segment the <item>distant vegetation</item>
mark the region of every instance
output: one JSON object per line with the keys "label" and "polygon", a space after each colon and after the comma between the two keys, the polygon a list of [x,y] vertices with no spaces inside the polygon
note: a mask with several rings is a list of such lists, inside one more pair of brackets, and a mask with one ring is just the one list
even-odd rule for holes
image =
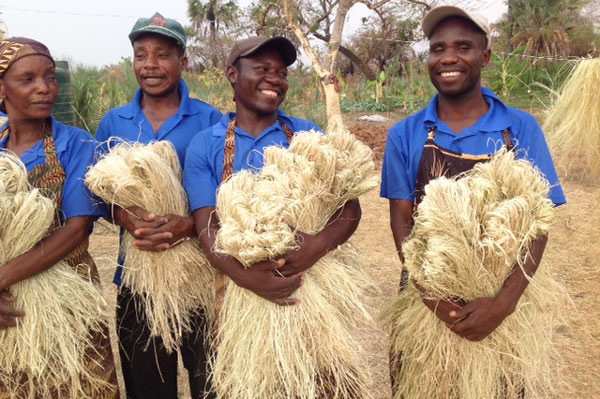
{"label": "distant vegetation", "polygon": [[[394,62],[384,71],[379,73],[375,81],[370,81],[361,74],[339,75],[342,112],[358,112],[369,113],[395,111],[409,114],[425,106],[435,93],[435,88],[430,84],[425,63],[421,58],[402,63]],[[542,61],[512,56],[494,55],[489,67],[484,72],[484,83],[510,104],[526,108],[548,105],[552,92],[559,88],[574,65],[572,61]],[[125,59],[120,64],[102,69],[79,66],[72,67],[73,106],[76,112],[76,125],[94,133],[100,120],[108,110],[129,103],[138,87],[129,59]],[[326,115],[324,111],[324,96],[316,78],[310,68],[302,67],[291,71],[289,78],[289,88],[287,98],[282,108],[295,116],[313,120],[322,127],[326,125]],[[233,110],[232,91],[221,69],[206,68],[202,73],[186,72],[184,76],[192,97],[205,101],[225,112]]]}
{"label": "distant vegetation", "polygon": [[[289,32],[290,22],[296,25],[310,40],[315,62],[323,63],[326,55],[331,51],[335,21],[346,15],[339,12],[341,5],[350,8],[359,3],[366,4],[376,11],[363,19],[363,25],[351,36],[340,43],[335,64],[326,66],[339,82],[341,112],[391,112],[411,113],[425,105],[436,92],[429,81],[425,63],[426,55],[417,53],[415,44],[423,40],[420,21],[425,12],[442,1],[391,0],[387,1],[363,0],[256,0],[248,7],[241,9],[235,0],[188,0],[188,13],[191,23],[186,29],[189,39],[188,52],[191,68],[185,75],[192,96],[212,104],[224,112],[234,109],[231,88],[223,73],[225,60],[234,39],[259,33],[265,35],[286,35],[299,46],[299,38]],[[484,72],[484,84],[493,90],[507,103],[525,108],[535,108],[547,105],[576,63],[570,57],[597,57],[600,53],[600,36],[597,17],[600,12],[600,0],[507,0],[508,11],[493,28],[495,33],[492,60]],[[116,65],[100,69],[71,65],[76,125],[94,133],[101,118],[110,109],[129,102],[138,86],[132,70],[131,61],[128,57]],[[324,75],[318,76],[313,67],[298,62],[289,77],[290,87],[283,109],[296,116],[311,119],[324,127],[327,121]],[[465,7],[484,6],[486,1],[455,0],[450,2]],[[295,11],[282,17],[282,3]]]}

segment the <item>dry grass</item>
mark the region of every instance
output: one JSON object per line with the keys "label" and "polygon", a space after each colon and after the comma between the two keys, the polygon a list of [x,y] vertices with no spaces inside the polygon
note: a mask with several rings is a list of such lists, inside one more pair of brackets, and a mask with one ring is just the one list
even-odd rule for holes
{"label": "dry grass", "polygon": [[[21,319],[17,319],[17,326],[0,332],[0,388],[14,398],[34,396],[40,399],[51,399],[59,389],[65,399],[74,399],[102,392],[109,385],[94,374],[90,356],[95,350],[93,340],[94,334],[101,334],[108,318],[106,304],[98,288],[90,280],[86,280],[63,260],[47,270],[11,286],[10,291],[15,297],[14,307],[23,311],[26,315]],[[29,189],[25,168],[19,159],[6,153],[0,153],[0,266],[28,251],[47,235],[55,216],[55,204],[36,189]]]}
{"label": "dry grass", "polygon": [[557,170],[565,177],[578,180],[598,180],[600,176],[600,96],[597,91],[600,84],[600,58],[581,60],[564,85],[560,94],[547,114],[543,129],[548,135],[548,140],[552,150],[557,156]]}
{"label": "dry grass", "polygon": [[[600,246],[596,245],[600,238],[600,198],[598,188],[581,183],[567,182],[562,184],[569,203],[558,208],[558,222],[551,227],[548,244],[544,256],[545,263],[555,276],[560,276],[575,304],[575,309],[566,313],[567,323],[556,329],[558,349],[565,362],[564,376],[571,388],[562,390],[551,399],[583,399],[600,397],[600,317]],[[400,267],[389,225],[388,201],[381,198],[376,190],[368,193],[361,198],[363,215],[361,223],[352,240],[359,251],[369,277],[378,283],[381,289],[381,295],[367,300],[375,318],[397,292],[400,278]],[[364,348],[373,379],[370,389],[375,399],[390,399],[391,395],[388,362],[388,331],[374,326],[369,326],[361,329],[359,340]],[[97,224],[91,239],[91,251],[100,269],[108,302],[113,306],[116,291],[112,282],[118,247],[118,233]],[[184,370],[180,376],[180,399],[190,399],[186,376]],[[111,324],[113,347],[117,345],[113,324]]]}
{"label": "dry grass", "polygon": [[[214,383],[218,396],[230,398],[313,399],[325,397],[332,399],[369,398],[371,393],[366,389],[370,373],[363,360],[362,351],[355,337],[355,328],[368,324],[369,316],[363,302],[370,285],[355,251],[349,244],[344,244],[325,256],[304,274],[304,285],[293,295],[301,301],[293,307],[281,307],[229,282],[218,320],[217,349],[213,367]],[[219,188],[217,207],[221,228],[217,236],[217,250],[233,256],[249,267],[257,262],[283,255],[296,247],[295,230],[314,235],[322,230],[330,219],[346,202],[374,188],[377,184],[370,150],[346,131],[335,131],[327,135],[317,132],[299,132],[291,141],[289,150],[273,147],[265,149],[265,165],[259,174],[243,171],[235,174]]]}
{"label": "dry grass", "polygon": [[[196,240],[188,240],[166,251],[156,252],[138,250],[133,244],[133,237],[126,232],[122,245],[124,257],[123,281],[132,291],[144,298],[146,315],[152,336],[160,336],[167,350],[172,351],[179,346],[184,332],[191,329],[191,316],[202,308],[211,310],[214,302],[213,295],[214,270],[203,254]],[[125,143],[118,144],[93,167],[86,173],[86,184],[92,192],[108,203],[125,208],[136,206],[160,216],[172,214],[182,216],[189,216],[188,202],[181,183],[181,169],[177,155],[171,143],[166,140],[145,145]]]}
{"label": "dry grass", "polygon": [[548,398],[557,390],[557,358],[552,339],[557,315],[567,307],[568,297],[543,266],[533,278],[520,300],[515,311],[488,337],[478,342],[471,342],[450,331],[422,302],[416,283],[426,291],[430,300],[451,300],[458,298],[470,302],[479,298],[496,296],[515,265],[522,268],[528,255],[527,249],[536,237],[547,234],[554,216],[553,204],[546,198],[550,186],[526,160],[514,160],[514,153],[501,150],[488,162],[478,164],[465,176],[450,179],[441,177],[430,182],[425,189],[426,194],[418,209],[413,230],[403,247],[406,267],[411,276],[410,284],[392,303],[386,313],[386,321],[392,331],[392,347],[396,356],[402,356],[402,365],[395,377],[397,388],[396,398],[417,399],[424,398],[441,399],[448,398],[477,399],[481,398],[518,399],[523,385],[530,396]]}
{"label": "dry grass", "polygon": [[[600,239],[600,212],[597,188],[578,183],[566,182],[563,186],[569,202],[558,209],[558,222],[551,228],[544,258],[549,268],[563,280],[576,306],[576,311],[571,311],[566,315],[567,323],[557,329],[557,343],[558,349],[566,364],[564,375],[571,387],[570,391],[562,391],[551,399],[583,399],[600,397],[600,361],[600,284],[600,268],[598,264],[600,257],[600,247],[594,244]],[[379,284],[382,291],[380,296],[368,300],[369,307],[373,309],[373,316],[377,316],[380,311],[397,292],[400,278],[400,265],[396,254],[389,224],[389,213],[387,200],[380,198],[376,191],[372,191],[361,198],[363,218],[353,240],[361,255],[368,275]],[[373,379],[371,389],[374,399],[389,399],[391,395],[388,362],[388,333],[384,329],[371,326],[362,329],[359,339],[364,348]],[[115,306],[116,289],[112,283],[118,248],[118,232],[97,224],[91,238],[91,251],[103,277],[103,288],[109,305]],[[180,399],[190,399],[185,372],[180,375]],[[116,337],[113,320],[111,325],[113,349],[116,349]]]}

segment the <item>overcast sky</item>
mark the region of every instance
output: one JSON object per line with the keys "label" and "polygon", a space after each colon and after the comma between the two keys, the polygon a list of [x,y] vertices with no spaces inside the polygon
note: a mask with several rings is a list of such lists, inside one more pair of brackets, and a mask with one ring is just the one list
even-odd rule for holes
{"label": "overcast sky", "polygon": [[[36,39],[47,45],[56,59],[68,59],[75,63],[100,66],[118,63],[122,57],[131,56],[131,47],[127,36],[138,17],[149,17],[158,10],[163,16],[176,19],[184,25],[188,24],[186,0],[23,0],[0,0],[0,18],[6,27],[0,26],[4,30],[11,36],[24,36]],[[491,20],[497,19],[505,10],[504,1],[484,1],[493,4],[479,11]],[[351,10],[346,31],[354,30],[360,23],[360,19],[368,11],[365,6],[357,5]],[[247,6],[252,0],[238,0],[238,5]]]}

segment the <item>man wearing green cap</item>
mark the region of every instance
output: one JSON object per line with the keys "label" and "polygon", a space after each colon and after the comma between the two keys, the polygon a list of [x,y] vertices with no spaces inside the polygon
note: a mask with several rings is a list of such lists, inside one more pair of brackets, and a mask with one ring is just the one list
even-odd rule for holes
{"label": "man wearing green cap", "polygon": [[[168,140],[173,143],[182,166],[187,147],[194,134],[209,127],[220,120],[221,114],[217,109],[201,101],[190,98],[187,86],[181,77],[188,61],[185,55],[186,37],[182,25],[157,13],[149,18],[139,18],[129,35],[134,51],[133,68],[140,87],[130,104],[109,111],[99,124],[96,137],[101,142],[105,142],[111,137],[117,137],[128,141],[147,143],[153,140]],[[117,300],[117,332],[119,336],[122,367],[128,399],[177,399],[177,353],[167,353],[159,337],[151,338],[143,310],[144,301],[122,284],[121,275],[123,269],[118,266],[114,281],[120,288]],[[135,206],[126,210],[110,205],[112,222],[121,226],[121,235],[126,229],[134,238],[134,245],[141,250],[164,251],[186,237],[195,236],[193,219],[171,215],[155,215]],[[196,321],[196,328],[185,338],[180,349],[184,365],[189,372],[190,390],[194,399],[203,397],[205,390],[209,390],[206,381],[206,357],[203,347],[203,320],[200,316]],[[119,265],[123,264],[123,257],[119,255]],[[104,144],[102,150],[106,150],[108,144]]]}

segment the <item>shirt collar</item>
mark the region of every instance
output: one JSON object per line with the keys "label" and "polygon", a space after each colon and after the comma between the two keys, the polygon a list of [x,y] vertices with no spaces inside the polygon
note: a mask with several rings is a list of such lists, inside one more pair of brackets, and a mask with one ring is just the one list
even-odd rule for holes
{"label": "shirt collar", "polygon": [[[52,132],[54,142],[57,154],[60,154],[66,151],[67,143],[67,134],[60,133],[65,129],[65,125],[63,125],[56,120],[54,116],[50,116]],[[35,161],[38,157],[42,157],[45,155],[45,151],[43,143],[43,138],[37,142],[28,150],[21,155],[21,160],[26,164]],[[5,148],[8,139],[8,135],[0,140],[0,148]]]}
{"label": "shirt collar", "polygon": [[[282,127],[280,122],[281,120],[289,126],[291,125],[291,121],[289,117],[286,113],[279,109],[277,111],[278,116],[278,120],[272,125],[263,131],[258,137],[259,138],[267,134],[273,130],[278,130],[283,131],[283,127]],[[236,112],[228,112],[221,117],[220,123],[222,127],[219,132],[215,132],[219,135],[225,135],[229,124],[234,117],[236,116]],[[236,127],[236,133],[241,134],[252,136],[250,134]]]}
{"label": "shirt collar", "polygon": [[57,153],[61,153],[66,151],[68,143],[68,132],[63,135],[63,130],[67,129],[67,126],[59,122],[52,115],[51,117],[52,134],[54,140]]}
{"label": "shirt collar", "polygon": [[[124,118],[130,119],[134,118],[142,113],[141,102],[143,94],[142,89],[138,87],[131,102],[118,109],[118,115]],[[181,99],[180,105],[176,114],[185,115],[190,115],[195,113],[191,108],[191,100],[189,97],[189,90],[187,85],[183,79],[180,79],[178,85],[178,89]]]}
{"label": "shirt collar", "polygon": [[[485,87],[482,87],[482,94],[490,106],[490,109],[476,122],[475,127],[481,132],[501,131],[510,127],[511,123],[507,108],[491,90]],[[438,94],[436,94],[427,107],[425,111],[425,116],[424,120],[428,126],[434,126],[438,124],[439,118],[437,112],[437,108]]]}

